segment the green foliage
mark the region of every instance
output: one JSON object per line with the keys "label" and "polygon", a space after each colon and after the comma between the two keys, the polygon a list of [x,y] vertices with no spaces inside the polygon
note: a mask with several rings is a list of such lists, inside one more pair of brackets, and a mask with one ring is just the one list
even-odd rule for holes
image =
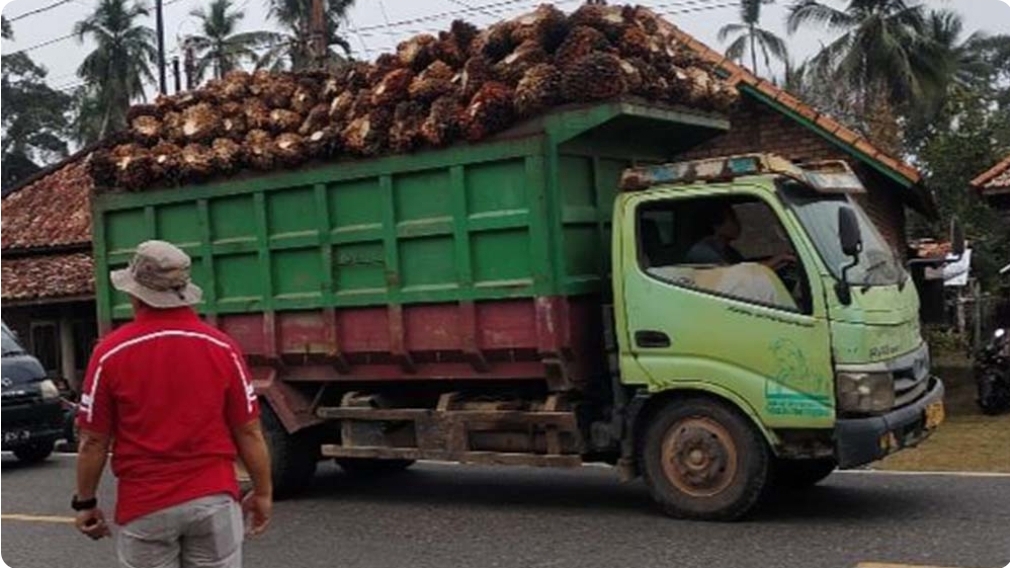
{"label": "green foliage", "polygon": [[[259,60],[257,67],[278,70],[290,69],[295,70],[314,68],[316,64],[313,58],[312,41],[311,12],[312,0],[267,0],[270,17],[278,22],[286,31],[280,34]],[[327,53],[325,65],[331,67],[337,67],[345,64],[351,51],[350,44],[339,34],[339,27],[355,0],[324,0],[324,10]],[[335,48],[340,48],[341,54]]]}
{"label": "green foliage", "polygon": [[259,58],[255,50],[258,46],[282,40],[281,34],[261,31],[235,33],[239,23],[245,16],[245,12],[234,8],[232,0],[212,0],[208,9],[202,8],[191,11],[190,15],[200,20],[202,34],[187,38],[188,45],[194,49],[196,56],[195,74],[194,81],[200,84],[210,70],[215,78],[221,78],[228,72],[241,67],[244,60],[253,63]]}
{"label": "green foliage", "polygon": [[953,355],[962,355],[968,351],[968,343],[966,338],[953,329],[948,329],[938,326],[925,326],[923,330],[924,337],[930,347],[930,351],[935,359]]}
{"label": "green foliage", "polygon": [[757,60],[759,49],[763,56],[766,67],[770,69],[772,57],[781,62],[788,62],[788,50],[784,41],[773,33],[760,27],[760,9],[762,4],[771,3],[775,0],[742,0],[741,5],[741,23],[730,23],[721,28],[718,35],[719,41],[724,41],[735,34],[736,38],[727,48],[725,56],[736,61],[742,61],[744,52],[749,50],[751,56],[752,70],[756,75],[758,71]]}
{"label": "green foliage", "polygon": [[[2,77],[0,81],[0,97],[3,101],[2,126],[2,182],[5,188],[15,184],[39,170],[46,163],[63,157],[69,152],[65,138],[69,124],[68,116],[71,109],[72,98],[66,94],[51,88],[44,82],[48,71],[35,63],[24,52],[2,57]],[[3,38],[12,40],[13,34],[9,22],[3,17]]]}
{"label": "green foliage", "polygon": [[971,180],[991,167],[1010,152],[1010,109],[996,107],[992,100],[1006,94],[994,89],[968,91],[958,91],[950,95],[940,115],[943,119],[938,121],[917,151],[921,168],[927,176],[926,184],[935,194],[940,208],[941,220],[932,223],[916,218],[911,228],[918,234],[944,235],[947,231],[950,219],[956,217],[960,220],[973,249],[973,268],[985,287],[994,286],[998,269],[1010,261],[1010,227],[969,185]]}
{"label": "green foliage", "polygon": [[154,83],[154,77],[151,70],[157,59],[156,38],[154,31],[138,22],[141,18],[146,18],[150,15],[148,10],[140,1],[120,0],[100,0],[93,14],[75,24],[74,33],[80,42],[89,37],[97,46],[86,57],[76,73],[89,85],[87,96],[90,103],[79,107],[79,113],[97,113],[97,116],[81,117],[89,122],[97,120],[100,125],[97,131],[89,130],[87,138],[78,138],[78,142],[87,143],[95,141],[94,136],[100,137],[126,126],[125,116],[132,100],[144,97],[144,81]]}

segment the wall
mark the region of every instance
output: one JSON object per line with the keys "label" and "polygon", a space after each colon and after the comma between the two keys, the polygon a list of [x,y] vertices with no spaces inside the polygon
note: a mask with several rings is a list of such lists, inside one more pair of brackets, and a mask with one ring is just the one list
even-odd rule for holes
{"label": "wall", "polygon": [[854,167],[868,190],[868,194],[857,198],[883,235],[897,252],[905,254],[906,245],[905,232],[905,209],[895,184],[886,180],[881,174],[856,161],[848,154],[816,133],[783,114],[749,97],[744,97],[740,106],[731,117],[731,131],[683,155],[685,159],[701,159],[727,155],[760,152],[777,153],[791,160],[799,162],[835,159],[844,159]]}
{"label": "wall", "polygon": [[[97,336],[96,309],[93,301],[26,305],[13,305],[6,303],[3,310],[3,320],[19,337],[20,343],[43,363],[48,372],[68,379],[73,387],[77,388],[82,378]],[[41,338],[46,345],[38,344]],[[33,327],[37,331],[33,337]]]}

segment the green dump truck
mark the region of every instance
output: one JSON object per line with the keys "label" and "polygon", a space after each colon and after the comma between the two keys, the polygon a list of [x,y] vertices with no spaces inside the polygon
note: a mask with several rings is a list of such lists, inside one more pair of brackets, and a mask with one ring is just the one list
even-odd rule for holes
{"label": "green dump truck", "polygon": [[290,494],[308,483],[320,459],[334,458],[348,473],[373,475],[400,470],[422,459],[480,464],[573,467],[589,462],[613,463],[626,478],[642,475],[662,508],[673,516],[720,520],[740,518],[773,484],[813,485],[837,467],[856,467],[923,440],[943,419],[943,385],[930,374],[929,353],[919,331],[917,294],[904,268],[850,195],[862,187],[842,164],[815,164],[803,169],[771,156],[750,156],[668,165],[678,154],[728,129],[726,118],[624,101],[581,107],[563,107],[481,143],[413,154],[322,164],[286,173],[240,176],[217,183],[139,193],[104,192],[93,203],[99,315],[104,332],[130,316],[129,302],[109,284],[108,271],[126,264],[138,242],[154,238],[175,242],[194,258],[193,278],[206,291],[199,310],[207,320],[237,339],[246,353],[261,397],[278,495]]}

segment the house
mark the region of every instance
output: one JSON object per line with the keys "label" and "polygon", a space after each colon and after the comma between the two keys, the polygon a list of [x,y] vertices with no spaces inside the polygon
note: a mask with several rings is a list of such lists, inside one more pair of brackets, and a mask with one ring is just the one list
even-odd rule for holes
{"label": "house", "polygon": [[916,169],[881,150],[866,138],[800,100],[783,89],[759,77],[681,30],[674,28],[673,32],[680,42],[716,67],[742,94],[741,103],[731,117],[731,130],[688,153],[684,158],[691,159],[760,151],[777,153],[797,163],[827,160],[845,160],[861,178],[868,193],[856,197],[877,227],[898,254],[907,256],[906,211],[912,209],[928,217],[935,217],[937,213],[934,196],[922,184],[922,176]]}
{"label": "house", "polygon": [[48,373],[66,378],[75,386],[82,376],[97,334],[94,298],[94,281],[91,251],[90,200],[92,185],[83,156],[79,154],[41,171],[10,191],[2,200],[3,225],[0,234],[2,242],[2,277],[0,281],[3,319],[20,337],[25,345],[40,361]]}
{"label": "house", "polygon": [[989,170],[973,180],[970,185],[978,191],[988,204],[1003,215],[1006,220],[1010,223],[1010,154],[1006,158]]}

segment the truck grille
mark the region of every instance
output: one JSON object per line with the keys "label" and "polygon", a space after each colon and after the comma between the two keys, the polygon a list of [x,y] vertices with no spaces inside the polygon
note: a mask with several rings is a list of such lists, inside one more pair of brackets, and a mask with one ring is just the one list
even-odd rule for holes
{"label": "truck grille", "polygon": [[894,379],[895,399],[895,408],[899,408],[912,403],[919,399],[928,389],[930,374],[928,351],[922,349],[910,357],[902,358],[891,370]]}
{"label": "truck grille", "polygon": [[923,374],[920,378],[915,377],[913,371],[909,370],[896,372],[894,374],[895,404],[895,408],[899,408],[908,405],[915,401],[925,393],[928,387],[928,373]]}

